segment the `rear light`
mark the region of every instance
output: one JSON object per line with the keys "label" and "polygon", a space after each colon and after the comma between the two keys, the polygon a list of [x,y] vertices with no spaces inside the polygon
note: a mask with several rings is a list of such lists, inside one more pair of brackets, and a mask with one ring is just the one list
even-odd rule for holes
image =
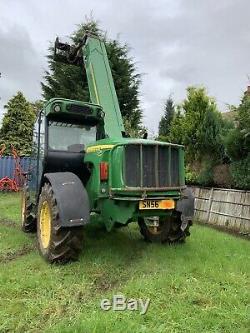
{"label": "rear light", "polygon": [[101,181],[105,181],[108,180],[108,163],[106,162],[101,162],[100,165],[100,179]]}

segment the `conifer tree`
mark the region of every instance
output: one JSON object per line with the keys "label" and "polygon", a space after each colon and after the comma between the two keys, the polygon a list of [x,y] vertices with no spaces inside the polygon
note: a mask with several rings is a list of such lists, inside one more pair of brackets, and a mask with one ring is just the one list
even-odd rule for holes
{"label": "conifer tree", "polygon": [[6,113],[4,114],[2,126],[0,130],[0,145],[5,143],[6,147],[5,155],[11,154],[11,145],[13,145],[22,156],[31,154],[32,146],[32,141],[33,127],[35,119],[35,114],[34,110],[31,105],[26,99],[22,93],[23,92],[19,92],[14,96],[12,97],[4,107],[6,109]]}
{"label": "conifer tree", "polygon": [[[79,25],[77,29],[70,37],[72,43],[77,44],[79,39],[83,37],[86,31],[94,33],[100,36],[105,42],[108,56],[116,90],[122,115],[125,120],[129,122],[131,127],[137,130],[140,128],[142,113],[139,103],[139,94],[140,76],[137,72],[135,63],[129,55],[129,48],[127,44],[123,44],[118,40],[113,40],[108,38],[106,33],[103,32],[96,21],[91,20]],[[71,65],[55,62],[53,58],[53,47],[49,48],[48,60],[49,70],[45,72],[44,81],[40,84],[42,85],[43,97],[47,100],[54,97],[59,97],[85,101],[89,102],[89,94],[86,75],[84,68],[78,67]]]}

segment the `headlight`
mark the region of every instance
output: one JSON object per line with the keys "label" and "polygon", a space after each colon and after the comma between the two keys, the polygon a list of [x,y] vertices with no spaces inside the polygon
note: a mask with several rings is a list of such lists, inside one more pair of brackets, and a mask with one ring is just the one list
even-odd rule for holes
{"label": "headlight", "polygon": [[55,105],[54,108],[55,113],[56,112],[60,112],[61,110],[61,109],[60,105]]}

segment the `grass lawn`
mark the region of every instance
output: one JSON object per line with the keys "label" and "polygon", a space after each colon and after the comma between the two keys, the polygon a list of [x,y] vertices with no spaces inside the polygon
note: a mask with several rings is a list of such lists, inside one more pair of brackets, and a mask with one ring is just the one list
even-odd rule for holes
{"label": "grass lawn", "polygon": [[[82,333],[95,332],[99,333],[140,332],[156,333],[161,332],[192,332],[197,333],[206,332],[250,332],[250,315],[249,311],[250,295],[250,259],[250,242],[209,228],[198,225],[192,227],[191,236],[185,244],[172,246],[146,243],[142,240],[136,225],[134,225],[108,233],[96,226],[86,228],[86,238],[83,252],[80,261],[63,266],[47,264],[39,255],[35,246],[36,242],[35,236],[22,233],[19,229],[19,194],[0,194],[0,332],[39,332]],[[129,298],[151,299],[148,311],[145,315],[140,315],[138,311],[103,311],[100,307],[101,300],[120,293]]]}

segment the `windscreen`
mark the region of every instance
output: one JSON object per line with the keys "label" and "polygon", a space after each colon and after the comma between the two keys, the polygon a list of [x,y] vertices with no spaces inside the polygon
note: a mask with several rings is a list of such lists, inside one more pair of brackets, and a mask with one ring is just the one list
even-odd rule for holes
{"label": "windscreen", "polygon": [[88,144],[96,141],[96,126],[92,126],[80,124],[74,124],[66,122],[53,121],[49,121],[48,143],[49,149],[65,151],[78,152],[84,151],[84,149]]}

